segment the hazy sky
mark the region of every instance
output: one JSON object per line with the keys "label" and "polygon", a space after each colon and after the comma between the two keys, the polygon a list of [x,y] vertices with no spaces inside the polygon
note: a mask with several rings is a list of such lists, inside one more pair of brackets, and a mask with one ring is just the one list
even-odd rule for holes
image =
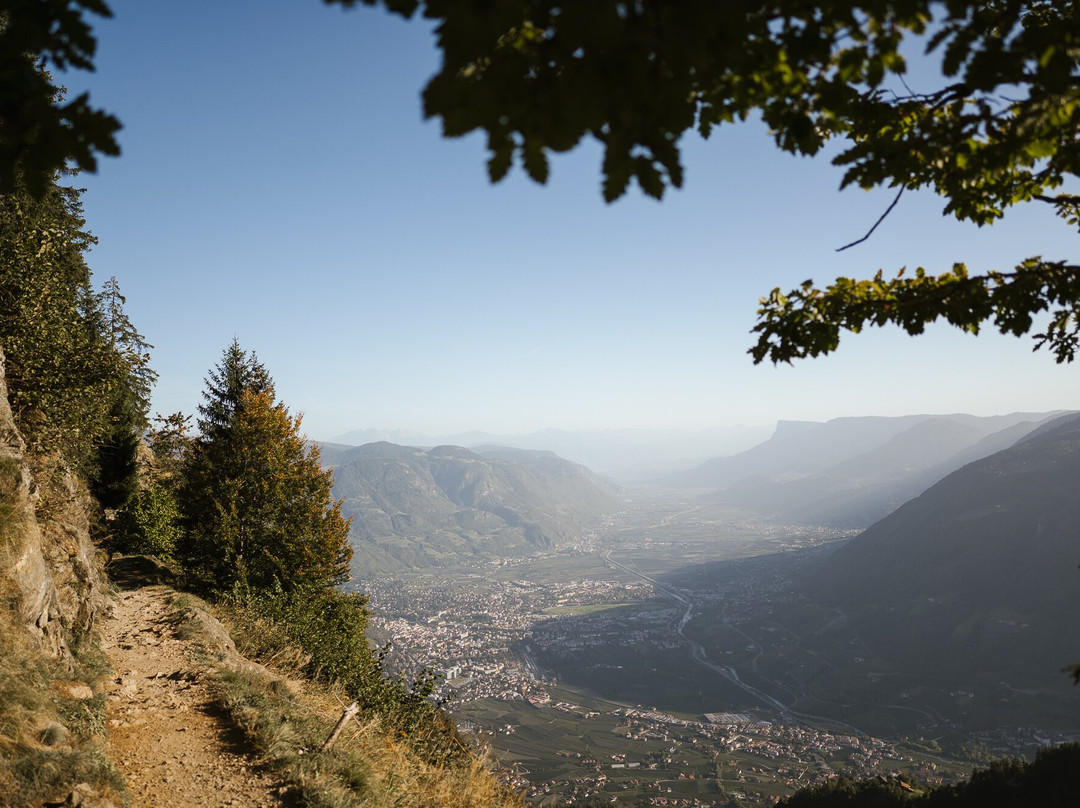
{"label": "hazy sky", "polygon": [[837,255],[835,248],[863,235],[892,200],[892,192],[837,191],[841,174],[824,159],[799,159],[780,153],[757,124],[718,132],[707,142],[684,138],[685,187],[657,203],[635,190],[612,206],[600,198],[599,150],[589,143],[553,160],[548,186],[536,186],[519,170],[497,187],[487,184],[482,136],[445,141],[438,121],[423,121],[419,93],[440,60],[429,27],[366,9],[347,12],[310,0],[110,0],[116,19],[98,22],[98,72],[63,79],[121,118],[123,157],[103,160],[97,176],[82,176],[89,227],[101,241],[89,258],[98,282],[116,275],[128,299],[128,314],[155,348],[158,412],[194,411],[206,374],[234,335],[265,362],[291,410],[304,412],[307,434],[324,440],[357,428],[406,428],[434,434],[477,429],[506,433],[541,428],[701,427],[864,414],[1037,411],[1078,407],[1075,367],[1058,365],[1027,338],[971,337],[941,326],[914,340],[893,329],[844,337],[838,354],[790,367],[754,367],[747,354],[758,299],[774,287],[922,265],[937,273],[964,259],[973,271],[1002,268],[1031,255],[1068,258],[1076,237],[1042,208],[1016,211],[1002,224],[983,230],[942,218],[939,198],[908,194],[868,243]]}

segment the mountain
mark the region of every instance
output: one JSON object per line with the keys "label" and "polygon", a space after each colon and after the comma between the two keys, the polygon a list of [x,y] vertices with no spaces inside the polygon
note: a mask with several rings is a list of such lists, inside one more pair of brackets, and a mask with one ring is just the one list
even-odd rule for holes
{"label": "mountain", "polygon": [[723,465],[729,478],[751,468],[757,473],[729,483],[722,490],[701,496],[705,502],[742,507],[784,522],[851,528],[872,524],[952,471],[1010,445],[1057,414],[1017,414],[984,418],[966,415],[914,416],[896,419],[841,419],[817,425],[801,425],[794,435],[782,433],[748,453],[707,464],[714,473]]}
{"label": "mountain", "polygon": [[[727,487],[741,480],[756,476],[775,481],[786,481],[821,472],[879,449],[914,427],[927,421],[936,421],[940,431],[943,421],[972,429],[973,442],[986,435],[1008,428],[1025,421],[1039,421],[1054,413],[1015,413],[1010,415],[983,417],[964,414],[936,415],[927,414],[892,417],[843,417],[824,422],[779,422],[771,438],[738,454],[711,459],[691,469],[667,476],[662,482],[670,486],[686,489],[715,490]],[[895,463],[903,459],[902,442],[892,452],[897,456],[887,462]]]}
{"label": "mountain", "polygon": [[517,555],[574,542],[598,526],[601,517],[619,506],[614,490],[586,468],[550,453],[498,448],[481,454],[458,446],[439,446],[429,450],[381,442],[334,452],[334,495],[344,500],[343,511],[354,518],[350,536],[354,549],[354,570],[358,575],[452,563],[471,558]]}
{"label": "mountain", "polygon": [[497,445],[529,450],[550,451],[562,457],[584,465],[597,472],[624,482],[650,479],[672,470],[695,465],[709,458],[741,451],[768,437],[771,427],[743,425],[700,430],[651,429],[572,430],[546,429],[524,434],[497,434],[472,432],[433,436],[404,431],[358,430],[336,437],[332,444],[358,445],[382,441],[430,448],[437,445],[457,445],[472,448]]}
{"label": "mountain", "polygon": [[923,674],[1012,679],[1015,686],[1039,687],[1056,681],[1060,667],[1080,657],[1080,631],[1074,618],[1080,605],[1080,541],[1080,418],[1074,414],[1056,419],[1037,435],[956,471],[863,532],[805,575],[800,585],[811,600],[838,610],[872,655],[900,661],[909,670]]}

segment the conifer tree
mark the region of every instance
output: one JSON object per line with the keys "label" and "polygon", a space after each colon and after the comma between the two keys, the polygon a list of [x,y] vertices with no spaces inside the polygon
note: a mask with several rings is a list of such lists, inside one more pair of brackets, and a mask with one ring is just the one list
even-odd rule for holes
{"label": "conifer tree", "polygon": [[115,277],[111,277],[104,285],[101,293],[92,297],[87,306],[97,331],[110,350],[120,377],[111,394],[111,402],[96,451],[96,463],[90,474],[90,487],[102,508],[117,509],[124,507],[135,494],[138,487],[137,455],[141,437],[149,426],[148,416],[151,393],[158,374],[149,367],[151,347],[131,322],[124,310],[125,299]]}
{"label": "conifer tree", "polygon": [[272,378],[254,354],[247,354],[235,339],[208,377],[198,424],[202,435],[194,442],[181,489],[181,502],[187,534],[181,549],[182,556],[213,589],[244,594],[279,587],[286,592],[302,589],[324,589],[346,580],[352,552],[347,539],[350,522],[341,515],[341,503],[333,501],[331,472],[320,469],[318,448],[309,446],[300,432],[301,419],[290,415],[284,405],[275,400]]}
{"label": "conifer tree", "polygon": [[135,412],[137,427],[140,432],[145,431],[149,425],[150,396],[159,375],[150,367],[150,350],[154,347],[148,343],[131,322],[125,311],[126,298],[121,292],[116,276],[112,276],[106,281],[98,298],[102,321],[102,331],[106,340],[123,362],[126,372],[124,388]]}

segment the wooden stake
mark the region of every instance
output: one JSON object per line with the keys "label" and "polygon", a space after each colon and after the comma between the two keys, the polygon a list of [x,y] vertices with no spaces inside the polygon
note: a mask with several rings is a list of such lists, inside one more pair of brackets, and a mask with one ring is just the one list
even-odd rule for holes
{"label": "wooden stake", "polygon": [[349,720],[356,716],[360,709],[358,702],[354,702],[346,708],[332,732],[320,748],[320,752],[328,750],[337,739],[340,734]]}

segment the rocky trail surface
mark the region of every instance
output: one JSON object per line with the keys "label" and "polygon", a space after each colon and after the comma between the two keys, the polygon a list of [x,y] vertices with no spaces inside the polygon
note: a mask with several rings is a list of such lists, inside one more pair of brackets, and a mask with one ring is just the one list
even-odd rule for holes
{"label": "rocky trail surface", "polygon": [[261,769],[239,731],[232,726],[203,681],[208,662],[197,654],[193,644],[180,636],[170,619],[172,590],[162,586],[131,584],[118,595],[111,618],[104,621],[102,644],[114,670],[105,691],[109,757],[127,780],[132,808],[190,808],[194,806],[247,808],[280,807],[285,790],[279,780]]}

